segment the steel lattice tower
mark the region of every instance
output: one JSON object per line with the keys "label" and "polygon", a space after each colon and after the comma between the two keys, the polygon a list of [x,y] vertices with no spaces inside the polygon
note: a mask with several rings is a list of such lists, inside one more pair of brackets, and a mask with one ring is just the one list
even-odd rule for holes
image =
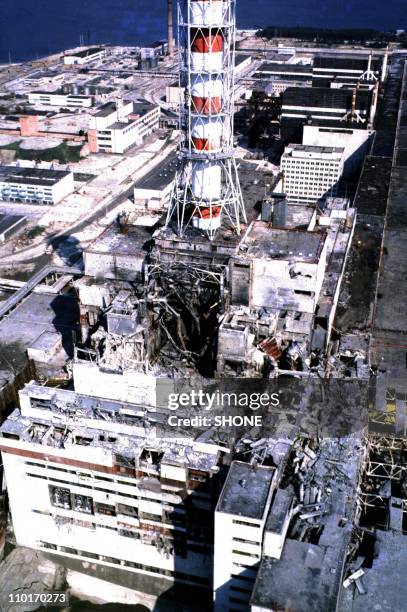
{"label": "steel lattice tower", "polygon": [[239,234],[241,230],[241,223],[246,222],[246,218],[234,154],[233,134],[235,50],[235,0],[178,0],[178,48],[180,73],[179,81],[185,92],[185,101],[180,110],[180,125],[185,137],[180,148],[182,163],[176,178],[165,225],[173,225],[181,237],[187,228],[192,226],[202,231],[212,240],[223,220]]}

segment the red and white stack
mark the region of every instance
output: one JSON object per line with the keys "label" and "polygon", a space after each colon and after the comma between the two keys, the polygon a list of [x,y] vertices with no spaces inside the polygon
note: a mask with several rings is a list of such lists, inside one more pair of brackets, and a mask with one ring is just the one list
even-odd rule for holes
{"label": "red and white stack", "polygon": [[[181,83],[185,86],[185,105],[181,111],[181,125],[185,128],[184,163],[184,180],[190,181],[187,186],[183,185],[170,207],[167,219],[171,219],[177,209],[177,219],[205,232],[212,239],[216,230],[221,226],[224,212],[240,231],[239,218],[244,212],[233,155],[234,54],[235,40],[235,0],[178,0],[179,39],[183,44],[179,54],[180,60]],[[180,227],[180,233],[185,229]]]}

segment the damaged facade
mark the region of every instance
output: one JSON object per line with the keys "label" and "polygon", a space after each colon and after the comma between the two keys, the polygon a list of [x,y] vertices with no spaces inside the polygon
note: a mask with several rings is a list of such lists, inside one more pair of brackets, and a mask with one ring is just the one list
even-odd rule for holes
{"label": "damaged facade", "polygon": [[[84,270],[66,270],[63,278],[44,288],[35,280],[0,310],[0,338],[11,338],[21,322],[30,323],[19,341],[38,382],[30,381],[20,390],[19,403],[0,427],[0,447],[16,544],[38,550],[78,570],[169,602],[174,606],[228,612],[290,609],[296,612],[342,609],[359,611],[371,605],[380,588],[375,569],[406,534],[405,450],[403,441],[368,437],[364,414],[369,398],[371,328],[338,329],[338,306],[345,303],[359,213],[351,197],[339,197],[338,185],[344,169],[344,147],[294,144],[286,156],[311,161],[301,186],[295,183],[299,167],[294,160],[289,185],[276,174],[273,194],[265,187],[261,202],[243,194],[233,147],[233,130],[218,129],[223,103],[232,127],[232,102],[222,100],[222,77],[207,80],[208,65],[222,74],[222,53],[234,44],[233,16],[234,2],[209,3],[187,0],[195,42],[189,51],[195,64],[188,116],[194,126],[180,145],[182,164],[175,155],[164,159],[160,174],[152,171],[135,185],[135,209],[108,227],[83,252]],[[223,385],[282,384],[288,379],[293,395],[283,403],[283,417],[269,407],[272,428],[265,433],[259,429],[225,431],[208,427],[172,430],[168,426],[169,396],[182,388],[219,388]],[[143,123],[145,112],[156,125],[157,109],[143,108],[136,119],[134,103],[109,102],[94,116],[98,132],[128,129],[132,120]],[[376,399],[387,400],[388,411],[400,414],[403,389],[378,386]],[[65,374],[56,387],[45,384],[56,361]],[[69,327],[61,324],[54,300],[69,304]],[[184,411],[188,419],[200,414],[199,408]],[[198,19],[209,19],[209,34]],[[197,17],[197,5],[203,5],[204,17]],[[380,384],[385,374],[385,363],[377,377]],[[127,107],[126,121],[116,122]],[[216,36],[210,32],[217,17]]]}

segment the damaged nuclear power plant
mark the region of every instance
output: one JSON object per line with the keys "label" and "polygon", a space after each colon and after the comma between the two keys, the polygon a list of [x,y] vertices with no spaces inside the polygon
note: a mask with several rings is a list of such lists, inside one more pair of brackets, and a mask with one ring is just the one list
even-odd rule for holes
{"label": "damaged nuclear power plant", "polygon": [[[2,457],[0,500],[0,539],[4,567],[19,550],[33,549],[42,561],[58,568],[60,580],[48,586],[97,603],[138,604],[148,610],[236,612],[360,612],[371,609],[389,612],[406,609],[407,590],[401,577],[407,569],[406,317],[405,312],[405,246],[407,53],[398,50],[352,51],[273,46],[248,32],[236,30],[236,0],[179,0],[176,5],[178,36],[172,40],[172,2],[168,2],[169,43],[137,50],[141,68],[133,69],[135,50],[105,46],[76,50],[52,60],[53,72],[46,77],[61,86],[71,70],[83,89],[64,90],[64,106],[77,97],[81,129],[75,136],[85,149],[83,160],[53,167],[0,164],[1,199],[38,224],[14,242],[14,253],[0,252],[0,449]],[[31,125],[30,139],[42,139],[52,121],[50,96],[36,92],[49,114],[41,130],[41,111],[20,121],[20,132]],[[161,87],[163,82],[180,96],[176,116],[173,102],[162,109],[155,102]],[[247,144],[257,129],[271,152],[268,161]],[[4,274],[3,259],[10,268],[26,265],[25,251],[39,266],[22,268],[20,277]],[[56,197],[50,189],[57,179],[69,186]],[[59,216],[61,224],[42,236],[48,220]],[[15,91],[30,78],[16,73],[12,81]],[[10,135],[5,118],[0,133]]]}

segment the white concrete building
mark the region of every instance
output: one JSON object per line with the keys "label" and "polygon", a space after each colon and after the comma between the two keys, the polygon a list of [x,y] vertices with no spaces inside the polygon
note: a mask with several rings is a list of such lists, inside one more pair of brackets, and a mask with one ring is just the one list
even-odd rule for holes
{"label": "white concrete building", "polygon": [[241,256],[239,252],[231,261],[231,276],[232,303],[238,295],[238,300],[251,308],[281,309],[306,313],[314,313],[325,274],[327,245],[326,236],[323,232],[271,228],[267,222],[255,221],[251,226],[240,246]]}
{"label": "white concrete building", "polygon": [[160,107],[146,102],[136,102],[119,100],[115,102],[107,102],[91,117],[88,138],[91,152],[107,152],[121,154],[134,145],[139,144],[159,126]]}
{"label": "white concrete building", "polygon": [[65,77],[64,72],[58,72],[51,70],[45,69],[47,70],[40,70],[36,72],[29,74],[24,80],[24,85],[34,88],[45,88],[52,87],[50,88],[60,87],[64,81]]}
{"label": "white concrete building", "polygon": [[214,611],[219,612],[247,610],[262,554],[263,535],[273,493],[277,483],[277,468],[262,466],[253,467],[245,462],[233,461],[215,511],[214,585]]}
{"label": "white concrete building", "polygon": [[325,127],[305,124],[303,127],[303,135],[302,144],[310,146],[344,147],[344,173],[345,175],[359,168],[363,162],[364,158],[367,153],[374,134],[374,130],[367,129],[363,130],[353,127]]}
{"label": "white concrete building", "polygon": [[49,205],[55,204],[74,191],[74,181],[72,172],[63,170],[56,170],[37,168],[31,168],[11,166],[0,166],[0,199],[4,201],[34,203]]}
{"label": "white concrete building", "polygon": [[176,154],[172,153],[160,163],[160,164],[135,183],[134,188],[134,200],[144,201],[147,205],[148,210],[162,209],[168,203],[174,184],[176,171],[179,165],[179,160]]}
{"label": "white concrete building", "polygon": [[44,387],[31,382],[20,392],[20,409],[16,409],[1,427],[0,446],[7,484],[10,507],[17,544],[52,554],[57,562],[86,562],[102,572],[106,581],[120,573],[121,583],[135,590],[158,596],[170,589],[175,582],[209,604],[212,596],[212,559],[213,499],[217,490],[212,484],[212,476],[218,472],[218,463],[224,449],[215,444],[196,441],[191,437],[176,441],[157,435],[156,420],[151,412],[151,426],[145,427],[147,412],[134,404],[113,401],[69,391]]}
{"label": "white concrete building", "polygon": [[99,60],[105,57],[107,52],[105,48],[101,47],[92,47],[77,52],[69,53],[64,56],[64,65],[77,65],[81,66],[87,64],[92,61]]}
{"label": "white concrete building", "polygon": [[284,179],[284,191],[290,201],[304,203],[322,201],[331,196],[336,196],[338,192],[338,185],[344,169],[345,151],[344,147],[315,146],[299,144],[291,144],[285,148],[281,161],[281,167]]}
{"label": "white concrete building", "polygon": [[51,92],[41,91],[33,91],[28,94],[28,102],[33,105],[65,107],[72,108],[91,108],[93,105],[93,98],[89,95],[81,95],[67,94],[60,91]]}

